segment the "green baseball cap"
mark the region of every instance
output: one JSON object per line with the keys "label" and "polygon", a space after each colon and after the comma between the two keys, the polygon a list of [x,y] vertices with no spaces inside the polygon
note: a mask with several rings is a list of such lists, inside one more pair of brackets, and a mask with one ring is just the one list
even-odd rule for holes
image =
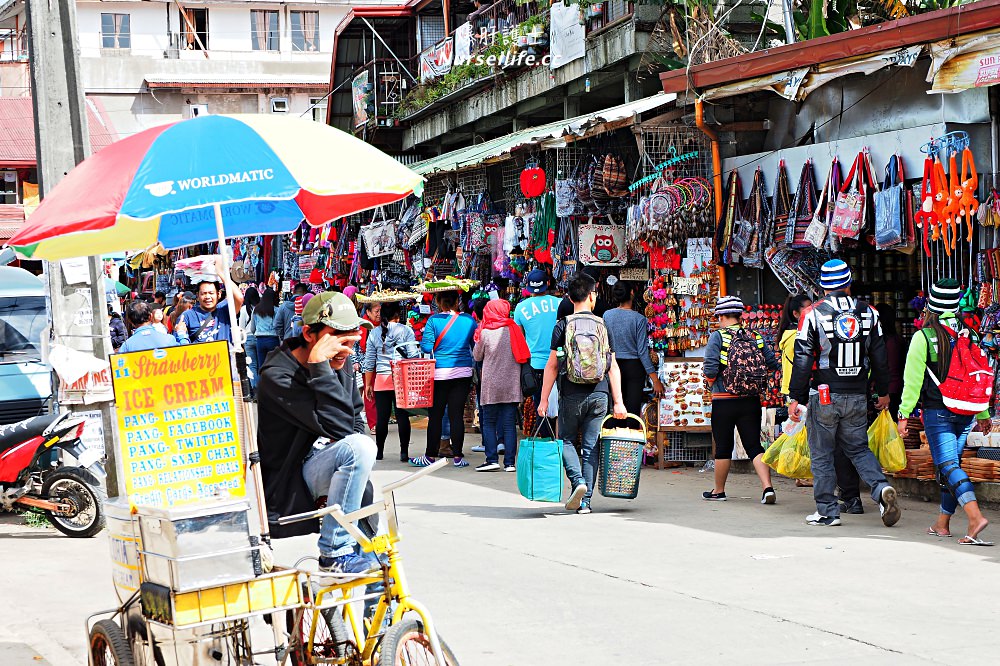
{"label": "green baseball cap", "polygon": [[303,311],[302,317],[304,326],[320,323],[339,331],[348,331],[362,328],[373,329],[373,323],[360,317],[354,304],[347,296],[339,292],[324,292],[309,300]]}

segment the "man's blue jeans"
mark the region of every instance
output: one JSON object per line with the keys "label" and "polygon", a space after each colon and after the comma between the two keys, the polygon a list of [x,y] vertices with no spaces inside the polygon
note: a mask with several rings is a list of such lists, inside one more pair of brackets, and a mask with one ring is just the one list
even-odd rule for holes
{"label": "man's blue jeans", "polygon": [[941,486],[941,514],[953,515],[959,506],[976,500],[974,488],[967,474],[960,466],[961,455],[969,435],[975,423],[975,417],[956,414],[946,409],[928,409],[923,411],[923,420],[926,435]]}
{"label": "man's blue jeans", "polygon": [[821,405],[818,394],[812,394],[809,399],[806,420],[807,433],[814,479],[814,496],[818,513],[827,517],[840,517],[840,510],[836,495],[837,479],[834,462],[834,454],[837,448],[841,449],[854,466],[861,478],[871,489],[871,496],[876,501],[880,500],[882,491],[888,483],[876,458],[868,446],[867,431],[867,397],[863,394],[844,394],[832,393],[830,405]]}
{"label": "man's blue jeans", "polygon": [[504,466],[515,466],[516,454],[516,433],[517,403],[482,404],[482,415],[483,421],[481,430],[485,449],[486,461],[492,463],[498,463],[498,434],[502,439],[505,447],[504,454]]}
{"label": "man's blue jeans", "polygon": [[[328,507],[338,503],[346,514],[359,509],[370,473],[374,466],[377,449],[374,441],[368,436],[355,433],[337,442],[328,444],[321,450],[314,450],[303,462],[303,476],[314,499],[326,495]],[[324,516],[318,542],[320,556],[339,557],[353,552],[356,542],[332,516]]]}
{"label": "man's blue jeans", "polygon": [[[599,450],[597,446],[602,421],[608,414],[608,394],[601,392],[593,392],[589,394],[566,394],[559,392],[559,436],[564,440],[563,458],[566,474],[572,486],[584,483],[588,486],[584,502],[589,503],[593,494],[599,463]],[[575,440],[582,431],[582,462],[575,449]]]}

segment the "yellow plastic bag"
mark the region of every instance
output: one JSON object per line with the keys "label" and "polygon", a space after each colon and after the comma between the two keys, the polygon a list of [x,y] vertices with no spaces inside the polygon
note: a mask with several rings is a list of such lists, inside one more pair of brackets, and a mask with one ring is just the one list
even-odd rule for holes
{"label": "yellow plastic bag", "polygon": [[811,461],[806,429],[804,425],[791,435],[781,434],[767,450],[762,460],[780,474],[787,477],[797,479],[812,479]]}
{"label": "yellow plastic bag", "polygon": [[869,447],[875,455],[880,465],[888,472],[895,472],[905,468],[907,463],[904,442],[898,433],[897,428],[890,415],[888,410],[882,410],[868,430],[868,437]]}

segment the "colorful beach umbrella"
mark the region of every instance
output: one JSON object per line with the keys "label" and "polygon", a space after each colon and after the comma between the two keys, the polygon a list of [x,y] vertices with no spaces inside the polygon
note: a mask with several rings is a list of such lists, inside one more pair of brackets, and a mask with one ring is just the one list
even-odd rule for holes
{"label": "colorful beach umbrella", "polygon": [[422,190],[423,178],[383,152],[335,128],[306,119],[267,115],[209,116],[152,128],[112,144],[78,165],[44,199],[25,225],[8,243],[24,258],[52,260],[146,248],[158,242],[170,249],[236,236],[289,233],[305,219],[315,227],[344,216],[394,202]]}

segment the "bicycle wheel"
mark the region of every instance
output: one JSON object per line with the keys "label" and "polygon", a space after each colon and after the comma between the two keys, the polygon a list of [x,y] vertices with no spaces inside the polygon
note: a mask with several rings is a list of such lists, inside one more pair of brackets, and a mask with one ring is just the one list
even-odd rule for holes
{"label": "bicycle wheel", "polygon": [[308,645],[314,617],[313,610],[305,609],[295,623],[298,613],[290,612],[286,614],[287,630],[294,640],[290,655],[293,666],[311,666],[317,658],[345,660],[349,653],[357,655],[357,651],[349,641],[349,634],[342,616],[334,608],[320,611],[320,616],[323,620],[317,628],[313,641],[313,647],[310,655]]}
{"label": "bicycle wheel", "polygon": [[115,621],[108,619],[97,621],[91,631],[90,638],[90,648],[93,666],[135,666],[132,653],[124,634]]}
{"label": "bicycle wheel", "polygon": [[[381,644],[379,660],[379,666],[435,666],[435,661],[429,637],[424,631],[423,623],[419,619],[407,618],[391,626],[386,633]],[[447,644],[441,638],[440,642],[446,666],[458,666],[458,661]]]}

